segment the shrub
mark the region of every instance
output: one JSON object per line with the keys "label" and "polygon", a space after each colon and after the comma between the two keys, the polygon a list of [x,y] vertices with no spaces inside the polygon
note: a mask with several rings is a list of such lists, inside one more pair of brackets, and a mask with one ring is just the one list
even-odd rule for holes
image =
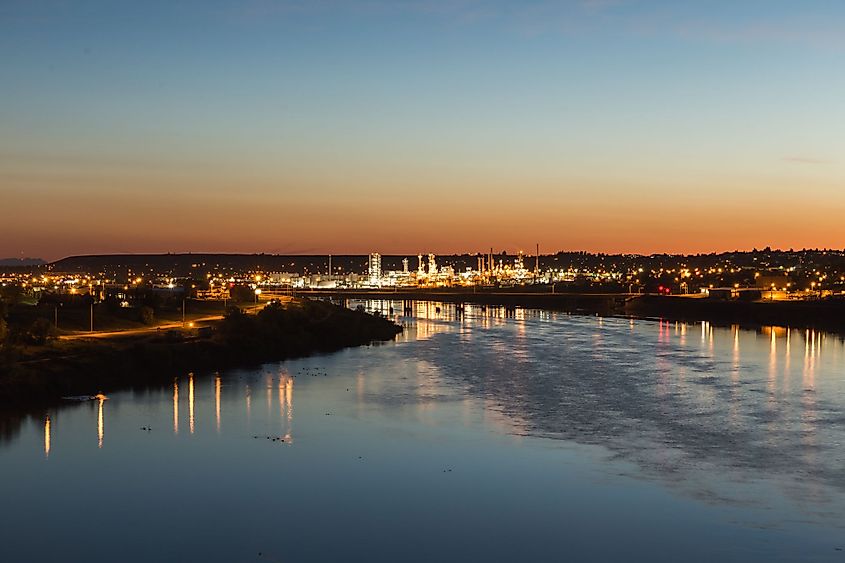
{"label": "shrub", "polygon": [[139,308],[139,319],[143,324],[150,325],[154,324],[154,310],[151,306],[144,305]]}
{"label": "shrub", "polygon": [[54,335],[54,327],[47,319],[41,318],[37,318],[30,326],[26,333],[26,339],[29,344],[42,345],[46,343],[48,339]]}

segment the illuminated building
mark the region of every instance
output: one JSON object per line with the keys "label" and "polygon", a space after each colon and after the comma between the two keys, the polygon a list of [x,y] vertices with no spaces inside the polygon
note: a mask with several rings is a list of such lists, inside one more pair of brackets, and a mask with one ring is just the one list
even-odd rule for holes
{"label": "illuminated building", "polygon": [[382,277],[381,256],[379,253],[371,253],[369,257],[368,266],[368,270],[369,284],[375,286],[380,286]]}
{"label": "illuminated building", "polygon": [[436,264],[435,255],[432,253],[428,253],[428,275],[433,277],[437,275],[438,269]]}

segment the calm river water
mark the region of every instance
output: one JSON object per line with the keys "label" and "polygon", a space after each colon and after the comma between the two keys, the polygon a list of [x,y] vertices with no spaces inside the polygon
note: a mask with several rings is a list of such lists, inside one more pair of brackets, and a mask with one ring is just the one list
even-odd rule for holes
{"label": "calm river water", "polygon": [[[845,561],[845,347],[839,337],[804,330],[715,328],[708,325],[575,316],[543,312],[467,307],[462,316],[449,305],[418,303],[400,319],[408,328],[395,342],[245,370],[203,375],[175,374],[172,386],[112,393],[107,400],[71,404],[3,423],[0,438],[0,561],[172,562],[443,561]],[[403,311],[402,303],[372,302],[368,308]]]}

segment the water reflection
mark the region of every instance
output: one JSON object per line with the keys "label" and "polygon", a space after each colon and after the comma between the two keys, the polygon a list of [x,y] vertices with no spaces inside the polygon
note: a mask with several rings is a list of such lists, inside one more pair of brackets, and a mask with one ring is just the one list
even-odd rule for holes
{"label": "water reflection", "polygon": [[[409,342],[401,353],[420,362],[410,389],[421,413],[429,410],[447,395],[445,389],[458,383],[463,392],[482,400],[487,422],[513,434],[543,436],[605,446],[656,476],[682,487],[697,486],[696,495],[706,494],[698,468],[717,466],[741,481],[747,472],[780,477],[809,473],[820,477],[826,484],[845,491],[845,474],[834,461],[831,439],[845,439],[845,423],[837,414],[843,391],[837,381],[827,378],[828,399],[818,393],[818,369],[823,352],[842,348],[842,343],[822,349],[823,337],[814,331],[799,332],[766,326],[757,333],[765,338],[765,349],[755,341],[755,333],[733,326],[724,329],[698,322],[701,339],[686,340],[690,324],[662,322],[637,325],[632,333],[629,319],[594,319],[554,314],[544,321],[528,312],[516,314],[507,323],[484,328],[483,318],[495,318],[496,310],[465,310],[462,320],[449,323],[416,320],[421,339]],[[288,444],[293,442],[293,391],[295,379],[283,368],[275,373],[265,372],[262,377],[269,416],[279,420],[281,435]],[[352,387],[359,414],[366,414],[367,403],[387,391],[383,383],[368,389],[366,371],[357,370]],[[224,406],[223,377],[215,373],[210,388],[215,411],[214,426],[221,433]],[[187,376],[189,433],[197,432],[196,406],[199,400],[194,373]],[[797,377],[790,377],[792,366],[787,362],[792,344],[803,339],[805,355]],[[180,379],[172,383],[173,432],[179,432]],[[104,398],[97,399],[97,446],[104,447]],[[251,416],[252,386],[245,381],[237,395],[246,399],[241,408],[247,419]],[[51,418],[44,418],[44,453],[50,454]],[[431,306],[417,310],[436,314]],[[476,346],[462,345],[470,337]],[[712,347],[727,354],[710,353]],[[819,426],[828,423],[822,435]]]}
{"label": "water reflection", "polygon": [[14,410],[4,410],[0,416],[0,447],[15,440],[21,431],[24,421],[27,417],[27,413]]}
{"label": "water reflection", "polygon": [[44,447],[45,457],[49,458],[50,451],[51,447],[51,422],[50,417],[48,414],[45,418],[44,427]]}
{"label": "water reflection", "polygon": [[404,327],[405,331],[396,337],[397,342],[409,342],[424,341],[437,334],[458,332],[464,338],[468,335],[467,328],[490,328],[507,324],[513,320],[521,335],[525,335],[528,328],[527,320],[548,320],[559,315],[568,316],[568,314],[509,306],[503,306],[417,301],[348,300],[347,305],[353,308],[360,307],[366,311],[390,318]]}
{"label": "water reflection", "polygon": [[[452,306],[414,306],[401,320],[408,328],[399,345],[356,350],[329,357],[311,359],[313,366],[334,363],[344,380],[341,394],[357,419],[369,417],[375,408],[413,410],[419,424],[442,425],[443,405],[451,401],[461,412],[457,424],[483,423],[484,428],[519,436],[540,437],[600,446],[631,465],[630,474],[658,481],[688,496],[714,503],[749,504],[770,502],[756,487],[769,483],[804,508],[807,514],[843,516],[845,477],[838,446],[845,441],[845,387],[841,375],[842,341],[817,332],[766,327],[752,332],[736,326],[721,328],[705,323],[642,322],[625,319],[579,317],[552,313],[466,305],[460,313]],[[293,443],[293,393],[296,380],[288,363],[244,375],[187,376],[190,439],[202,440],[204,431],[211,435],[211,404],[213,400],[216,434],[236,431],[263,424],[288,444]],[[42,426],[44,457],[50,457],[52,433],[62,421],[39,413],[29,421],[33,437],[26,447],[39,451]],[[314,416],[309,417],[303,380],[297,392],[298,447],[312,445]],[[110,415],[110,443],[120,432],[119,412],[104,413],[104,398],[96,400],[98,447],[104,448],[104,416]],[[172,380],[172,433],[180,433],[180,377]],[[169,425],[169,385],[159,398],[163,426]],[[263,384],[267,407],[252,412],[253,388],[260,396]],[[311,388],[330,389],[331,379],[308,378]],[[92,411],[81,408],[87,435]],[[51,463],[57,462],[63,449],[55,451]],[[227,426],[222,428],[222,411],[226,410]]]}
{"label": "water reflection", "polygon": [[173,430],[174,434],[178,434],[179,428],[179,390],[178,379],[174,377],[173,388],[172,404],[173,414]]}
{"label": "water reflection", "polygon": [[[460,321],[473,326],[458,339],[434,322],[425,333],[431,344],[411,343],[414,358],[431,365],[440,379],[456,384],[499,415],[495,420],[509,424],[509,432],[600,445],[637,464],[641,471],[697,498],[735,502],[749,501],[741,483],[771,478],[794,501],[805,495],[819,496],[819,487],[845,501],[845,471],[838,459],[838,444],[845,441],[845,421],[840,412],[845,395],[828,336],[812,331],[805,332],[805,361],[799,373],[802,388],[794,387],[795,367],[789,360],[793,343],[801,334],[779,327],[765,327],[757,333],[735,327],[722,328],[699,322],[700,340],[686,340],[687,324],[641,323],[631,332],[629,320],[555,316],[547,323],[529,323],[527,330],[518,323],[487,326],[478,319]],[[824,345],[826,373],[824,395],[819,388],[819,369]],[[758,334],[765,338],[765,346],[756,340]],[[822,427],[826,440],[818,440]]]}
{"label": "water reflection", "polygon": [[214,382],[215,396],[215,405],[216,423],[216,427],[217,433],[220,433],[221,427],[221,378],[219,374],[216,374]]}
{"label": "water reflection", "polygon": [[189,428],[190,434],[193,434],[195,430],[195,425],[194,406],[195,402],[194,389],[194,378],[193,374],[189,374]]}
{"label": "water reflection", "polygon": [[[15,416],[10,412],[0,419],[0,430],[6,432],[4,436],[10,441],[20,433],[24,421],[28,418],[40,425],[41,445],[45,458],[49,460],[53,447],[54,418],[49,412],[43,415],[25,414]],[[293,398],[295,378],[286,372],[281,371],[275,387],[278,391],[278,415],[280,423],[280,436],[286,444],[293,444],[293,417],[294,413]],[[212,391],[215,410],[216,433],[220,435],[222,428],[222,416],[225,400],[223,377],[218,373],[214,375]],[[92,397],[96,414],[97,447],[102,450],[105,446],[104,438],[107,413],[104,406],[109,398],[103,395]],[[203,400],[196,392],[196,376],[189,374],[187,383],[188,387],[188,407],[190,434],[197,434],[195,405]],[[172,414],[173,434],[178,436],[180,419],[180,378],[174,378],[172,385]],[[251,415],[251,385],[245,382],[238,391],[238,386],[233,386],[233,392],[245,398],[243,413],[247,422]],[[268,375],[267,395],[272,398],[274,376]],[[141,430],[147,430],[148,426],[142,426]],[[8,430],[14,421],[15,427]]]}
{"label": "water reflection", "polygon": [[282,374],[279,378],[278,386],[280,417],[282,421],[282,428],[284,443],[293,444],[292,428],[293,416],[293,386],[294,380],[290,375]]}
{"label": "water reflection", "polygon": [[103,408],[105,397],[101,396],[97,396],[97,425],[98,447],[101,448],[103,447],[104,432],[104,419]]}

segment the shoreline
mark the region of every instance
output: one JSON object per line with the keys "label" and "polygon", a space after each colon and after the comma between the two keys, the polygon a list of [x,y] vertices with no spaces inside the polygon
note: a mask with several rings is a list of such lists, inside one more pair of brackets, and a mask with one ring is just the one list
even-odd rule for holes
{"label": "shoreline", "polygon": [[[180,374],[210,372],[332,352],[342,349],[391,340],[403,329],[387,319],[315,299],[296,299],[293,309],[299,316],[276,311],[280,325],[255,328],[259,314],[213,322],[201,329],[180,329],[102,339],[86,338],[53,341],[24,361],[10,362],[0,374],[0,405],[43,404],[65,396],[93,394],[135,386],[165,382]],[[567,313],[654,321],[709,322],[717,326],[738,326],[748,328],[771,326],[819,330],[845,337],[845,301],[787,302],[747,302],[650,295],[635,297],[617,294],[564,294],[427,292],[408,292],[310,292],[308,296],[346,300],[360,299],[446,302],[560,311]]]}
{"label": "shoreline", "polygon": [[332,352],[347,348],[392,340],[403,328],[384,318],[318,301],[298,300],[292,306],[268,308],[256,315],[235,314],[211,325],[209,330],[166,330],[157,333],[49,342],[26,361],[9,361],[0,372],[0,405],[42,404],[59,401],[65,396],[90,395],[170,380],[179,374],[210,372]]}
{"label": "shoreline", "polygon": [[645,296],[627,304],[625,312],[629,317],[688,322],[708,322],[717,326],[728,326],[737,325],[741,327],[756,328],[771,326],[798,329],[818,330],[845,337],[845,300],[793,301],[776,301],[772,302],[750,301],[726,301],[701,298],[690,298],[666,296]]}

